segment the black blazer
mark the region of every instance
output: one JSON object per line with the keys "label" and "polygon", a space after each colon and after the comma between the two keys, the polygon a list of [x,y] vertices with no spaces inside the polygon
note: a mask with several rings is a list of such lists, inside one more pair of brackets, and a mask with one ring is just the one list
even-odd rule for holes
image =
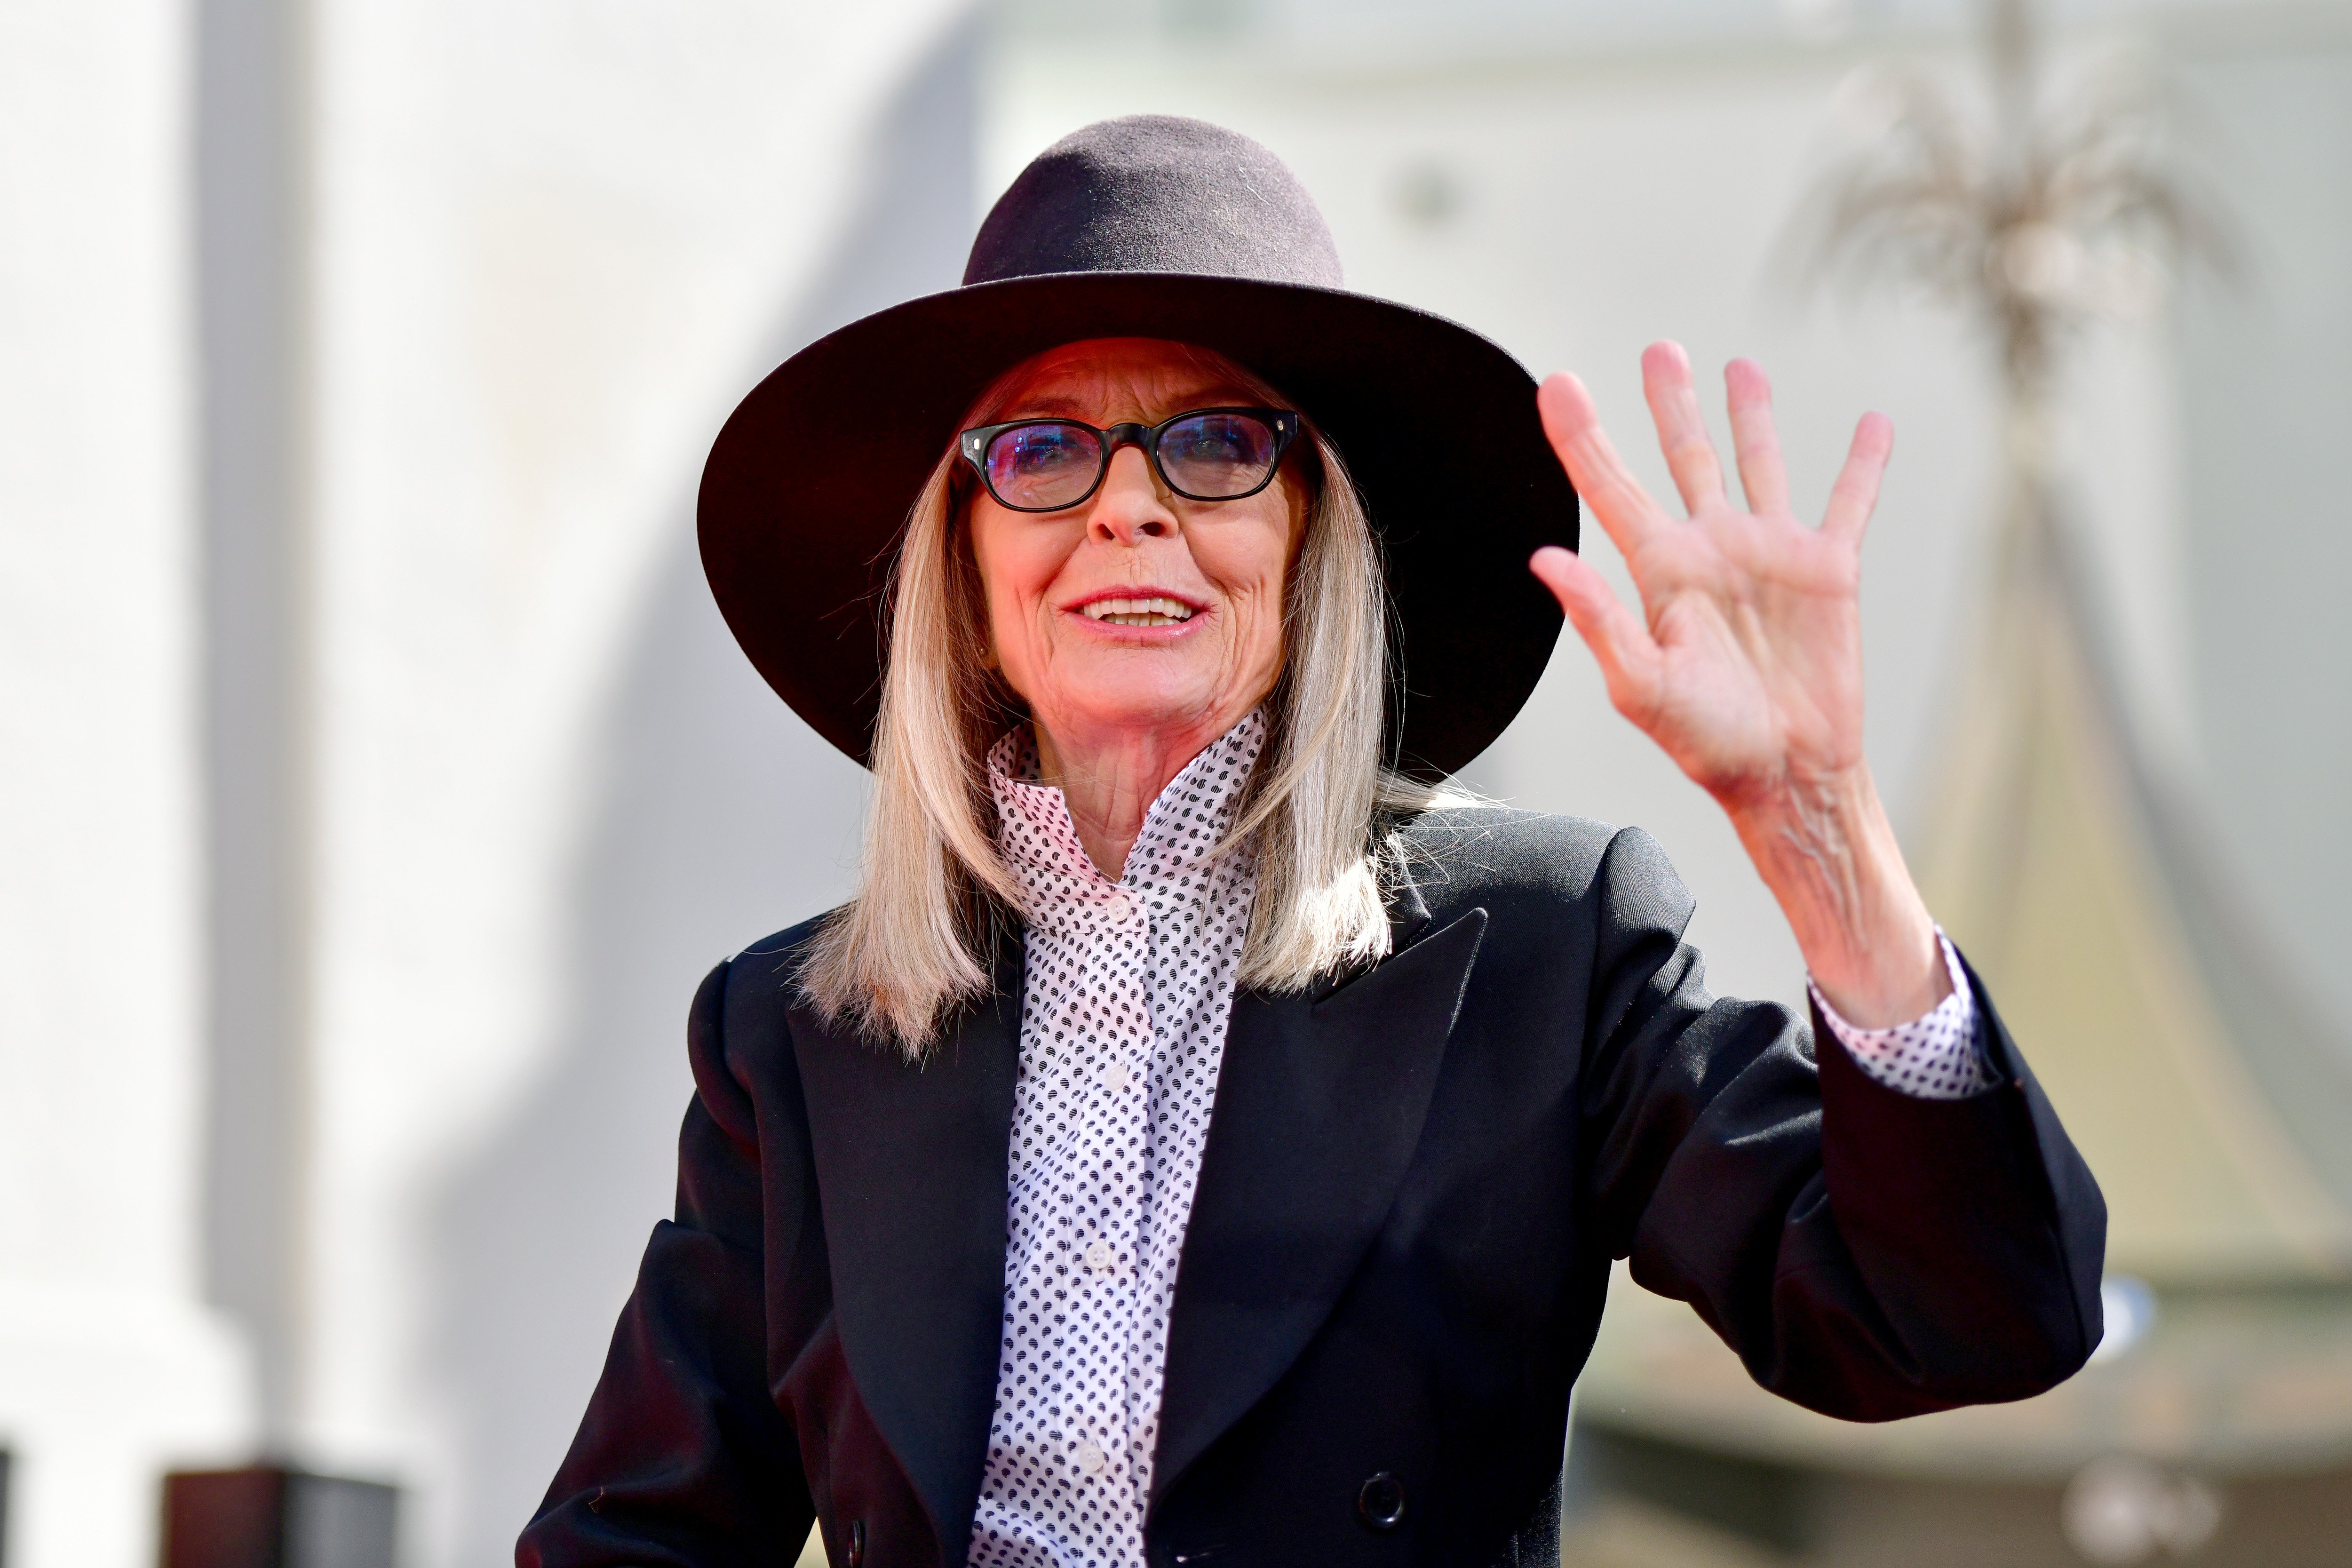
{"label": "black blazer", "polygon": [[[1647,1288],[1690,1302],[1766,1387],[1828,1415],[1865,1421],[2034,1394],[2072,1373],[2097,1343],[2105,1212],[2100,1192],[1977,985],[2000,1087],[1957,1102],[1914,1100],[1874,1083],[1781,1005],[1714,999],[1682,934],[1694,906],[1653,839],[1579,820],[1486,809],[1433,813],[1410,826],[1412,879],[1392,900],[1396,952],[1374,969],[1308,995],[1237,995],[1174,1301],[1146,1546],[1154,1566],[1553,1563],[1569,1391],[1591,1347],[1614,1256]],[[835,1566],[957,1568],[964,1563],[992,1415],[1003,1310],[1008,1139],[1017,1068],[1023,953],[1003,955],[995,991],[919,1068],[829,1028],[795,1001],[790,973],[806,924],[745,951],[707,978],[693,1005],[688,1042],[698,1091],[683,1126],[677,1221],[656,1226],[582,1429],[518,1552],[524,1567],[789,1564],[814,1514]]]}

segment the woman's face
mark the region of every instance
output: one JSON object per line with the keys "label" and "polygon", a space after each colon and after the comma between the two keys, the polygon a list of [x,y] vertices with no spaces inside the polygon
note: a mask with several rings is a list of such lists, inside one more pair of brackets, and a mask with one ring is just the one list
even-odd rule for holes
{"label": "woman's face", "polygon": [[[1121,733],[1202,745],[1237,722],[1272,689],[1283,660],[1282,619],[1286,577],[1307,521],[1307,496],[1287,461],[1273,484],[1251,497],[1222,501],[1190,501],[1169,491],[1141,449],[1129,445],[1116,451],[1101,487],[1088,500],[1059,512],[1010,511],[982,489],[970,508],[971,541],[985,595],[991,661],[1058,743],[1117,743]],[[993,423],[1039,416],[1073,418],[1102,428],[1128,421],[1153,426],[1189,409],[1258,402],[1244,390],[1195,365],[1179,344],[1125,338],[1068,344],[1039,359]]]}

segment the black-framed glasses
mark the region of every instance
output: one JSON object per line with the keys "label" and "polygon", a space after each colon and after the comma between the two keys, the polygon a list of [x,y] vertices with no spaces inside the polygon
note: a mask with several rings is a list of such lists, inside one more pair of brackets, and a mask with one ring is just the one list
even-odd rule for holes
{"label": "black-framed glasses", "polygon": [[1183,412],[1154,426],[1127,422],[1105,429],[1067,419],[1031,419],[979,427],[961,434],[959,450],[999,504],[1017,512],[1054,511],[1078,505],[1097,492],[1118,447],[1132,444],[1142,448],[1163,483],[1175,494],[1192,500],[1234,500],[1258,493],[1271,482],[1288,447],[1297,436],[1302,418],[1294,411],[1245,407],[1216,407]]}

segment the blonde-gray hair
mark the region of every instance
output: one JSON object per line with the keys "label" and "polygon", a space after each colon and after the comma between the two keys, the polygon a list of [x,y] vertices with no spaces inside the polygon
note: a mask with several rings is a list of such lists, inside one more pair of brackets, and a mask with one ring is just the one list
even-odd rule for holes
{"label": "blonde-gray hair", "polygon": [[[967,499],[961,460],[950,446],[915,500],[892,570],[886,613],[887,659],[872,763],[874,782],[858,896],[824,922],[807,948],[797,984],[819,1013],[919,1059],[956,1010],[990,993],[998,941],[1022,914],[1023,893],[997,848],[985,757],[994,740],[1021,717],[1017,700],[984,662],[985,605],[962,518]],[[1383,887],[1398,871],[1401,850],[1383,819],[1469,798],[1402,775],[1385,764],[1382,749],[1391,678],[1390,607],[1378,543],[1338,449],[1311,431],[1322,474],[1285,592],[1285,667],[1265,706],[1270,732],[1221,854],[1246,847],[1255,856],[1255,894],[1238,981],[1272,993],[1303,991],[1321,975],[1377,962],[1391,949]],[[1270,405],[1286,401],[1271,386],[1221,356],[1193,349],[1200,364]],[[999,377],[959,426],[988,423],[1028,366]]]}

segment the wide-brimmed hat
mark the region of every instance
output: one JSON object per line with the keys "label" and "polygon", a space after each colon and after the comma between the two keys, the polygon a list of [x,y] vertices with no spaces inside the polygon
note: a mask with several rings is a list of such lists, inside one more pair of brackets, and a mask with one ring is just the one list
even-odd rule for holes
{"label": "wide-brimmed hat", "polygon": [[885,654],[879,628],[887,574],[911,506],[973,401],[998,375],[1038,353],[1074,341],[1127,336],[1174,340],[1216,350],[1269,382],[1332,441],[1349,466],[1380,539],[1399,626],[1403,690],[1391,740],[1396,761],[1416,773],[1454,772],[1485,750],[1516,715],[1542,673],[1559,633],[1560,609],[1524,564],[1538,545],[1578,543],[1577,499],[1540,429],[1532,378],[1507,353],[1474,331],[1413,308],[1343,289],[1334,241],[1310,196],[1279,159],[1250,139],[1192,119],[1142,115],[1089,125],[1044,152],[999,199],[980,229],[961,287],[869,315],[797,353],[747,395],[720,431],[702,475],[698,520],[705,570],[723,616],[760,673],[817,732],[855,759],[869,761]]}

